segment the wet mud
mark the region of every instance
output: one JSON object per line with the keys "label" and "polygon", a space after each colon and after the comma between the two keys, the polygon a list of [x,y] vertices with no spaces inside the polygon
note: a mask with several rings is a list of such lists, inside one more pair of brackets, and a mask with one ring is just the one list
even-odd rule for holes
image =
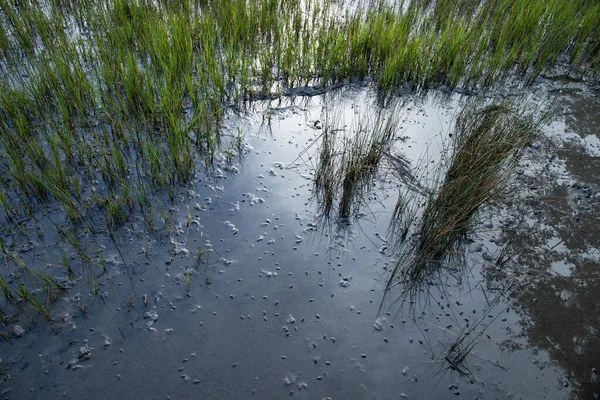
{"label": "wet mud", "polygon": [[600,270],[599,186],[600,160],[595,141],[600,137],[598,113],[600,104],[596,92],[592,93],[576,90],[564,97],[556,95],[565,121],[554,124],[555,132],[547,137],[540,154],[536,154],[530,166],[540,173],[534,178],[523,178],[523,184],[531,190],[525,202],[521,202],[521,215],[526,215],[523,227],[505,231],[506,239],[513,241],[518,251],[524,273],[528,274],[530,283],[514,295],[524,315],[525,335],[533,347],[548,351],[552,359],[565,370],[564,387],[574,386],[577,398],[599,398],[600,385],[597,369],[600,363],[599,316],[597,310],[600,305],[597,294]]}

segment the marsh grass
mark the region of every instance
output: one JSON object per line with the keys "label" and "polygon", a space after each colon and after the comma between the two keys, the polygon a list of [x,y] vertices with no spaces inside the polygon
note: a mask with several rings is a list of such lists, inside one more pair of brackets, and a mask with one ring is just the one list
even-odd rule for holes
{"label": "marsh grass", "polygon": [[191,290],[191,280],[192,270],[188,268],[183,272],[180,275],[182,281],[186,283],[186,291],[189,293]]}
{"label": "marsh grass", "polygon": [[[306,85],[328,85],[354,78],[371,78],[385,93],[402,84],[422,89],[441,84],[456,87],[478,88],[501,83],[508,75],[517,74],[529,81],[561,55],[567,55],[570,67],[593,66],[582,70],[594,75],[599,57],[600,5],[584,0],[566,2],[555,0],[454,2],[449,0],[415,1],[395,7],[381,3],[356,6],[351,12],[327,0],[310,2],[259,0],[152,2],[147,1],[103,0],[99,3],[1,0],[0,5],[0,82],[0,167],[4,189],[0,202],[8,219],[16,218],[24,208],[31,216],[38,203],[54,198],[73,222],[85,221],[96,208],[104,210],[117,225],[137,209],[128,203],[133,185],[142,182],[147,191],[164,191],[173,202],[177,186],[193,178],[199,158],[211,163],[220,144],[219,126],[226,109],[232,105],[241,108],[258,95],[278,95],[283,89]],[[365,173],[368,168],[347,173],[347,194],[354,191],[352,176]],[[92,196],[86,189],[95,180],[100,180]]]}
{"label": "marsh grass", "polygon": [[91,261],[90,257],[87,253],[83,244],[75,233],[68,230],[68,228],[62,227],[57,225],[52,222],[57,232],[61,238],[66,242],[70,244],[80,258],[85,261]]}
{"label": "marsh grass", "polygon": [[[50,312],[54,303],[65,290],[65,287],[50,274],[44,270],[35,268],[29,268],[25,262],[16,255],[12,253],[2,243],[2,250],[5,258],[6,268],[10,272],[7,280],[4,275],[0,273],[0,288],[3,298],[0,302],[0,315],[4,326],[8,327],[7,324],[20,321],[26,325],[38,315],[51,322],[52,318]],[[8,339],[9,332],[2,333]],[[10,267],[11,263],[15,265],[16,269]],[[46,266],[53,266],[51,263]]]}
{"label": "marsh grass", "polygon": [[9,287],[8,284],[3,275],[0,274],[0,288],[4,297],[6,301],[10,302],[14,297],[14,296]]}
{"label": "marsh grass", "polygon": [[19,284],[16,289],[16,290],[20,303],[21,301],[24,305],[43,317],[48,321],[52,321],[52,318],[50,314],[50,308],[51,304],[49,296],[45,301],[41,299],[35,294],[31,291],[23,284]]}
{"label": "marsh grass", "polygon": [[[511,175],[525,147],[533,138],[543,120],[543,116],[516,111],[513,105],[506,102],[496,103],[481,107],[470,101],[457,117],[450,146],[450,155],[446,164],[434,180],[432,189],[424,202],[424,208],[419,216],[402,208],[407,201],[406,197],[400,196],[394,217],[415,231],[409,245],[409,252],[397,262],[388,280],[387,289],[398,283],[404,284],[412,291],[440,272],[459,251],[463,239],[470,232],[480,208],[504,194]],[[407,236],[404,231],[401,241]]]}
{"label": "marsh grass", "polygon": [[[115,229],[137,212],[142,212],[147,229],[157,231],[163,201],[174,202],[179,187],[192,181],[199,167],[212,165],[221,142],[220,123],[230,108],[242,110],[257,98],[276,97],[290,88],[308,85],[326,87],[353,79],[369,79],[385,94],[404,84],[419,90],[444,85],[454,88],[483,89],[500,85],[511,76],[529,83],[545,68],[564,58],[566,67],[582,76],[596,77],[600,61],[600,4],[589,0],[482,0],[476,1],[418,0],[396,6],[370,2],[345,12],[345,5],[326,0],[303,2],[292,0],[184,0],[178,1],[116,0],[84,1],[0,0],[0,201],[3,227],[24,233],[23,220],[32,219],[39,209],[58,203],[72,227],[55,225],[60,238],[69,243],[85,264],[92,261],[78,235],[80,225],[95,234],[92,222],[98,211],[104,214],[106,229]],[[342,196],[325,193],[323,199],[343,219],[351,214],[385,151],[394,119],[377,118],[361,128],[341,157],[336,154],[333,131],[324,136],[323,166],[334,165],[318,178],[324,187],[337,187]],[[163,212],[164,230],[172,230],[173,220]],[[9,252],[3,251],[4,259],[24,268]],[[446,218],[444,213],[431,208],[430,215]],[[429,229],[439,234],[441,228],[431,221]],[[427,243],[422,247],[436,254]],[[442,194],[454,191],[444,187]]]}
{"label": "marsh grass", "polygon": [[382,165],[393,166],[386,163],[390,159],[406,167],[407,161],[398,155],[393,157],[390,153],[394,143],[398,140],[399,122],[402,117],[402,104],[396,103],[386,109],[375,105],[358,111],[350,121],[345,121],[340,110],[333,108],[327,111],[323,123],[315,175],[314,192],[318,203],[322,208],[322,214],[327,217],[333,217],[340,221],[347,221],[358,214],[373,186],[377,176],[381,175]]}

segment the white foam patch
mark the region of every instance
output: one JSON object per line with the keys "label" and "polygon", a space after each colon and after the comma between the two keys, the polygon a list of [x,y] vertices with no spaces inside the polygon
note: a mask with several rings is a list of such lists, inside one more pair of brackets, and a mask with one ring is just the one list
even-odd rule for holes
{"label": "white foam patch", "polygon": [[586,154],[592,157],[600,157],[600,138],[595,135],[588,135],[583,139],[583,143],[585,150]]}

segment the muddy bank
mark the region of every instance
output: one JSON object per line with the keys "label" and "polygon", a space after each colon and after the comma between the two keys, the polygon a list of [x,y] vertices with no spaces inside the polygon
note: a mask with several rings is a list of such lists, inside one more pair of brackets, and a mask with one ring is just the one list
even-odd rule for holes
{"label": "muddy bank", "polygon": [[547,350],[552,358],[566,371],[565,387],[574,386],[579,398],[597,398],[600,394],[600,383],[596,372],[600,361],[600,343],[598,334],[600,326],[597,310],[600,305],[597,295],[600,269],[599,191],[600,161],[597,144],[600,133],[598,129],[600,104],[595,90],[591,92],[581,89],[556,90],[552,93],[559,106],[559,113],[565,117],[559,117],[550,133],[532,153],[528,167],[537,172],[528,176],[527,172],[520,178],[528,194],[522,197],[523,201],[514,203],[521,223],[505,230],[505,238],[513,242],[519,254],[523,274],[527,274],[529,283],[514,295],[524,315],[525,335],[533,346]]}

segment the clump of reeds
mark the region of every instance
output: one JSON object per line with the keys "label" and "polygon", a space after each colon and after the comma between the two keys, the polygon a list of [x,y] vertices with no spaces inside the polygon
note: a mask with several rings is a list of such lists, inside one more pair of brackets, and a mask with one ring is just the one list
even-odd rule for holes
{"label": "clump of reeds", "polygon": [[450,156],[445,167],[445,172],[439,173],[434,182],[433,189],[426,199],[424,209],[418,219],[410,213],[405,214],[397,213],[394,218],[416,220],[411,252],[396,263],[388,282],[388,289],[399,280],[411,286],[421,284],[441,269],[446,261],[457,253],[462,240],[471,230],[476,216],[482,205],[486,204],[502,195],[524,148],[532,139],[537,130],[540,121],[532,116],[519,114],[510,104],[504,102],[479,108],[472,102],[462,110],[457,118],[450,147]]}
{"label": "clump of reeds", "polygon": [[[327,114],[324,123],[315,176],[315,193],[318,201],[323,210],[324,215],[330,215],[331,211],[335,210],[339,219],[346,220],[357,213],[360,206],[372,187],[381,163],[390,153],[390,149],[398,138],[397,134],[401,115],[401,106],[396,106],[388,109],[377,108],[359,112],[347,127],[348,131],[342,127],[340,117],[334,109],[333,115]],[[399,156],[394,158],[399,161]]]}

